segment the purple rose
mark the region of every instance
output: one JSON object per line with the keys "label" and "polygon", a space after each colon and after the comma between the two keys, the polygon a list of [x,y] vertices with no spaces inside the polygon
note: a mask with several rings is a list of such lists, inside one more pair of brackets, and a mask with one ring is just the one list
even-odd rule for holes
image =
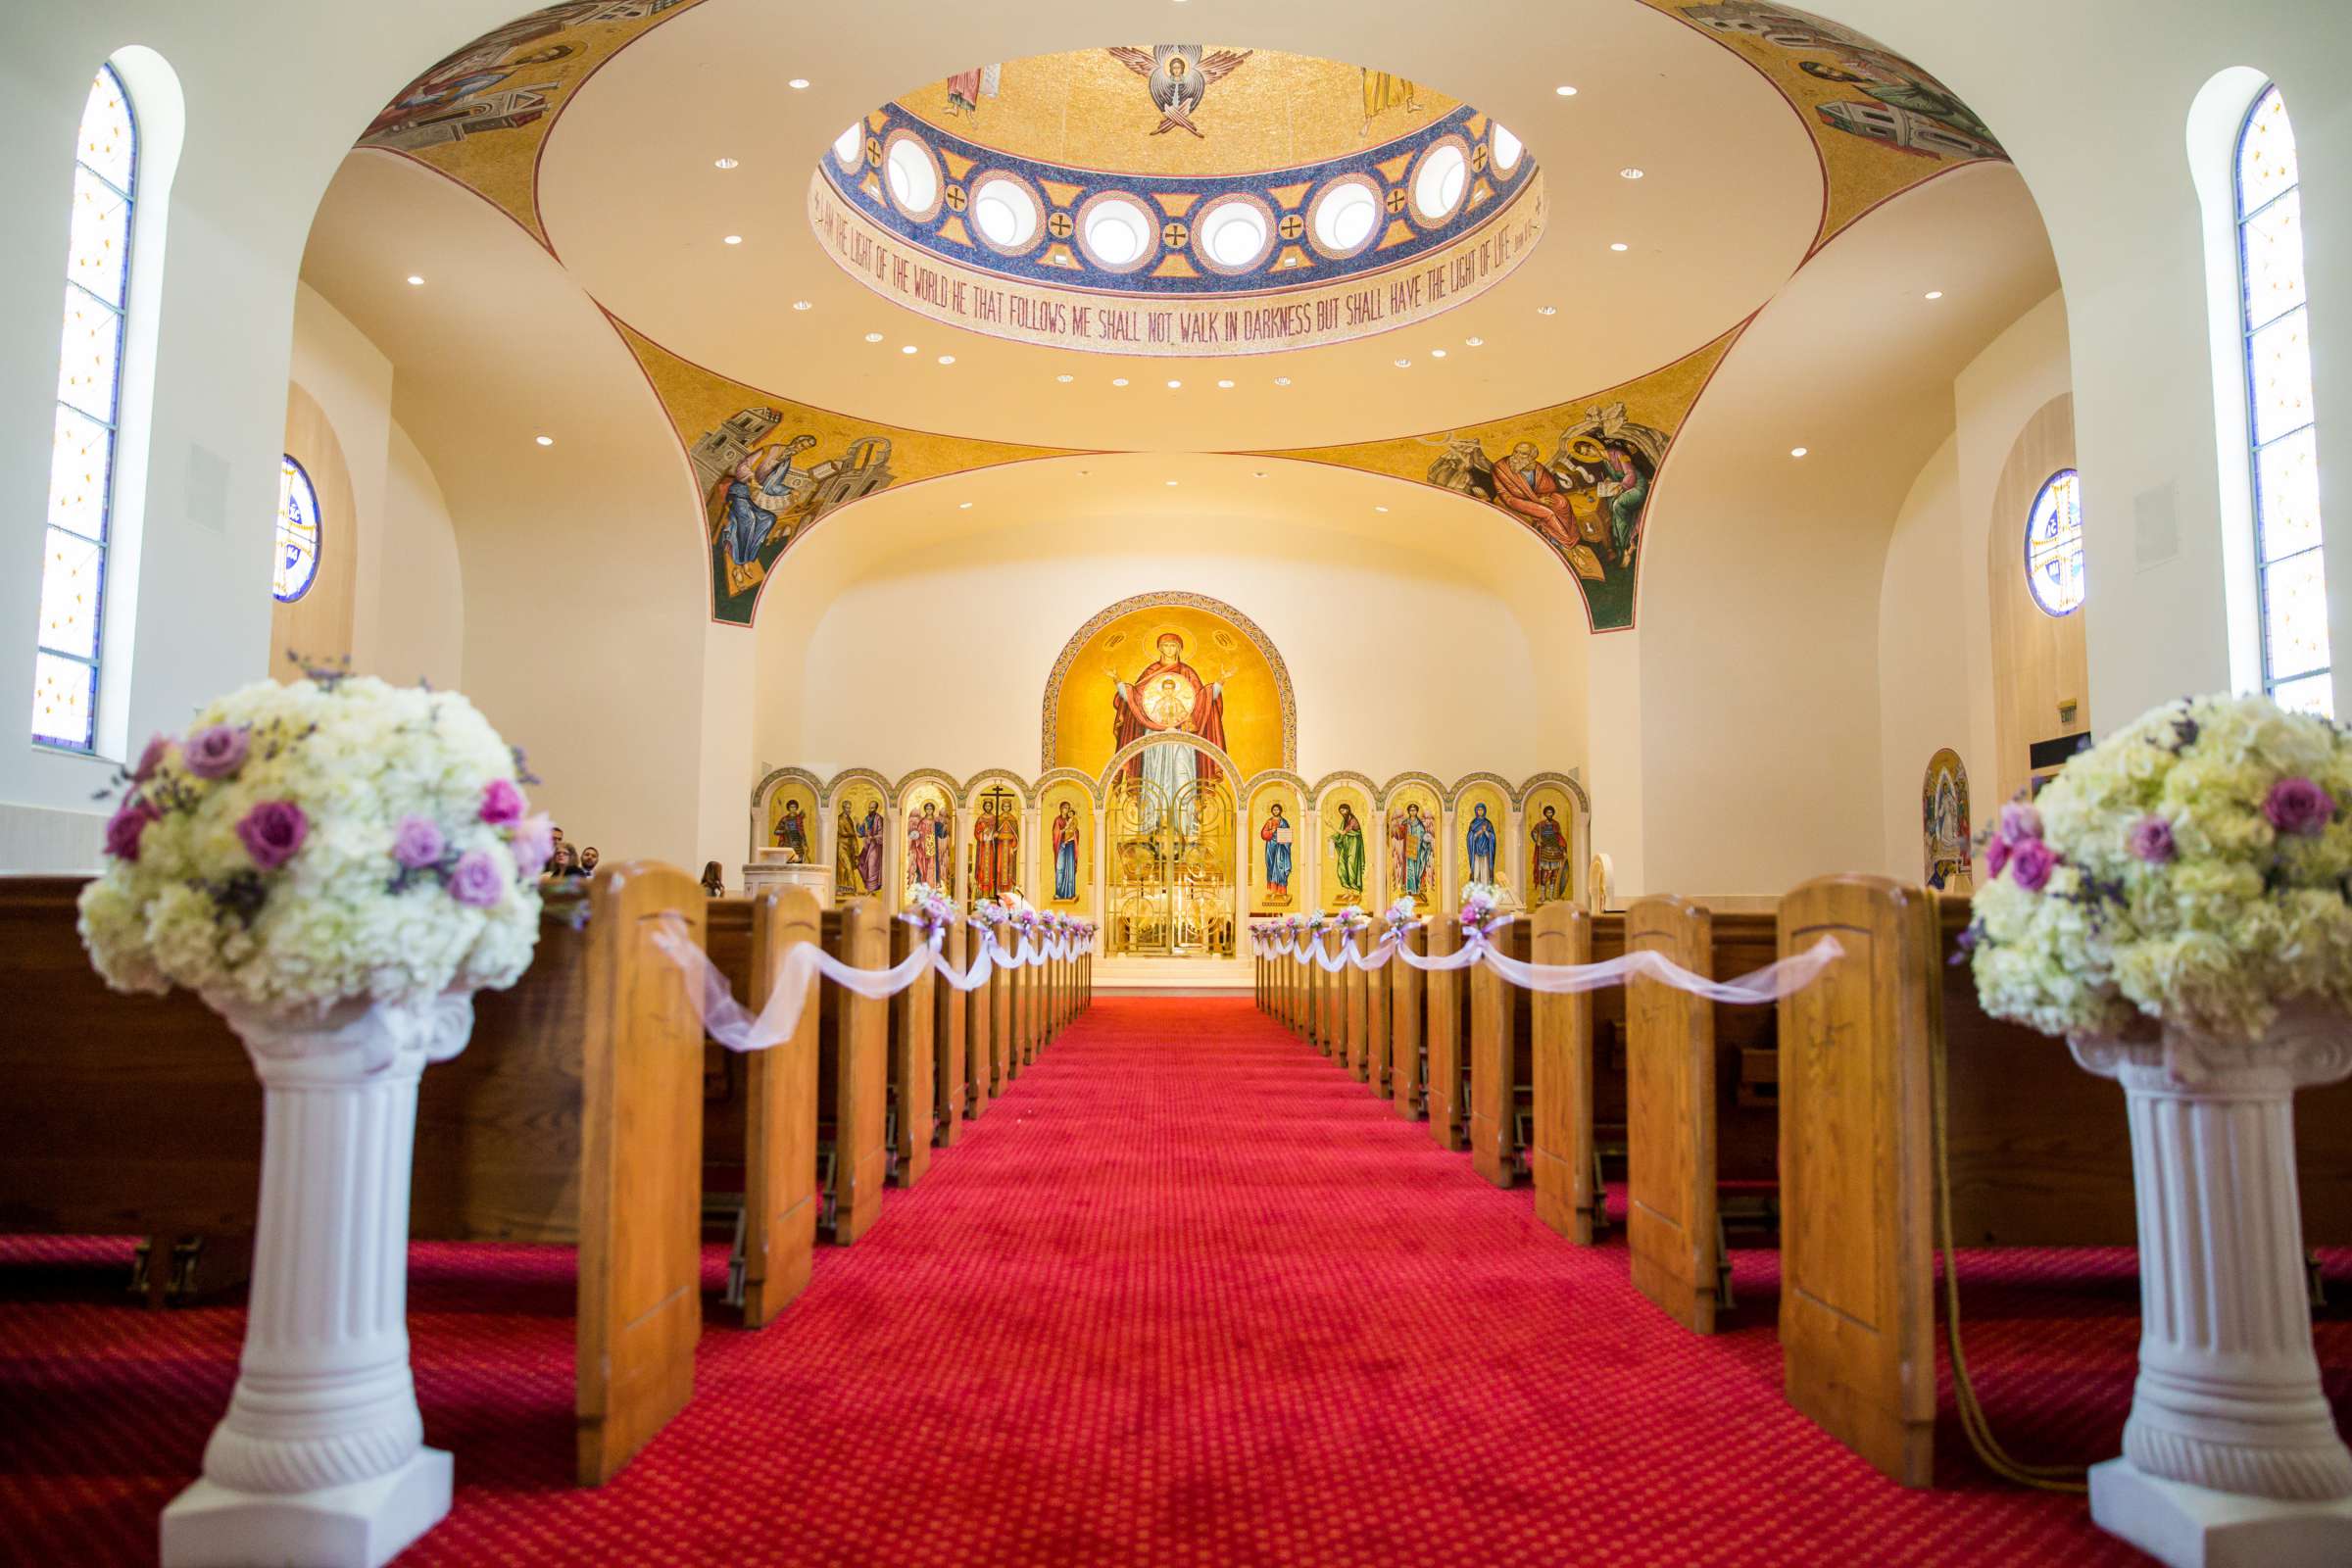
{"label": "purple rose", "polygon": [[2152,814],[2141,819],[2131,832],[2127,846],[2132,855],[2150,864],[2168,864],[2176,858],[2177,848],[2173,832],[2166,818]]}
{"label": "purple rose", "polygon": [[484,786],[479,813],[480,820],[491,825],[505,825],[518,822],[524,815],[526,805],[522,792],[510,780],[494,779]]}
{"label": "purple rose", "polygon": [[515,824],[509,840],[511,851],[517,867],[535,870],[544,865],[553,854],[554,826],[550,817],[542,811],[525,818]]}
{"label": "purple rose", "polygon": [[254,863],[265,872],[281,868],[301,848],[309,830],[307,816],[298,805],[289,801],[269,801],[255,805],[234,828]]}
{"label": "purple rose", "polygon": [[447,879],[448,892],[458,902],[472,907],[488,907],[498,903],[505,890],[505,880],[494,858],[487,851],[473,850],[461,857]]}
{"label": "purple rose", "polygon": [[132,774],[133,782],[146,783],[163,762],[172,744],[170,738],[159,733],[148,742]]}
{"label": "purple rose", "polygon": [[141,838],[148,824],[159,819],[161,813],[145,800],[134,797],[124,801],[109,821],[105,830],[105,851],[112,858],[127,862],[137,862]]}
{"label": "purple rose", "polygon": [[2040,839],[2043,834],[2042,819],[2037,808],[2029,804],[2012,802],[2003,806],[2000,815],[2000,835],[2014,843]]}
{"label": "purple rose", "polygon": [[447,850],[447,841],[441,829],[431,819],[418,815],[409,815],[402,820],[396,831],[392,854],[397,862],[408,870],[418,870],[437,863]]}
{"label": "purple rose", "polygon": [[2264,802],[2264,815],[2274,828],[2283,835],[2316,836],[2332,820],[2337,805],[2328,792],[2311,779],[2290,776],[2275,783]]}
{"label": "purple rose", "polygon": [[2009,861],[2011,879],[2021,889],[2030,893],[2038,893],[2045,888],[2059,862],[2059,858],[2042,839],[2030,838],[2015,846]]}
{"label": "purple rose", "polygon": [[215,780],[230,777],[239,771],[247,758],[250,742],[249,730],[244,727],[217,724],[190,734],[182,744],[183,760],[189,772],[200,778]]}
{"label": "purple rose", "polygon": [[2010,859],[2012,851],[2010,840],[1996,835],[1987,842],[1984,852],[1984,858],[1988,877],[1997,879]]}

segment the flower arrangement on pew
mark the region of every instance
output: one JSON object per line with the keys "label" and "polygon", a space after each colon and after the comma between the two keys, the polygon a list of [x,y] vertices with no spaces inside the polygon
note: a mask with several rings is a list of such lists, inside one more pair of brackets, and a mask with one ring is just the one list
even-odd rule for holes
{"label": "flower arrangement on pew", "polygon": [[2034,804],[2010,803],[1984,847],[1987,883],[1976,896],[1969,950],[1985,1010],[2053,1035],[2113,1036],[2145,1018],[2237,1044],[2262,1038],[2286,1006],[2316,1004],[2334,1012],[2352,1008],[2352,735],[2317,717],[2285,712],[2266,699],[2220,698],[2180,702],[2158,709],[2073,759]]}
{"label": "flower arrangement on pew", "polygon": [[[2006,805],[1984,851],[1985,875],[1963,945],[1985,1011],[2066,1039],[2080,1065],[2125,1088],[2139,1213],[2142,1357],[2121,1456],[2090,1470],[2093,1520],[2173,1561],[2201,1560],[2223,1531],[2298,1530],[2313,1562],[2352,1559],[2352,1452],[2333,1429],[2312,1353],[2293,1150],[2292,1092],[2352,1074],[2352,731],[2262,699],[2222,696],[2166,704],[2075,756],[2034,802]],[[2260,1238],[2259,1245],[2221,1246],[2212,1239]]]}
{"label": "flower arrangement on pew", "polygon": [[1331,927],[1341,933],[1344,938],[1351,939],[1372,923],[1371,916],[1359,906],[1349,906],[1339,909],[1330,916]]}
{"label": "flower arrangement on pew", "polygon": [[986,933],[991,934],[1011,919],[1013,911],[1010,906],[997,899],[983,898],[974,901],[971,911],[971,919]]}
{"label": "flower arrangement on pew", "polygon": [[404,1310],[415,1102],[423,1065],[457,1055],[471,1033],[473,991],[511,987],[530,963],[540,933],[539,873],[552,852],[553,826],[526,804],[522,760],[464,696],[319,669],[287,684],[260,680],[203,707],[184,735],[156,737],[118,783],[122,795],[105,830],[106,866],[79,897],[79,932],[99,974],[118,992],[195,991],[242,1039],[263,1085],[265,1108],[255,1270],[236,1392],[205,1449],[203,1476],[163,1511],[162,1558],[217,1560],[227,1528],[243,1560],[316,1560],[321,1541],[363,1536],[395,1552],[447,1514],[453,1488],[451,1455],[425,1446],[407,1363]]}
{"label": "flower arrangement on pew", "polygon": [[1504,901],[1502,890],[1496,884],[1466,880],[1461,891],[1458,915],[1465,939],[1486,937],[1492,930]]}
{"label": "flower arrangement on pew", "polygon": [[918,882],[909,887],[902,917],[916,925],[928,936],[945,931],[955,920],[956,911],[954,900],[947,891],[927,883]]}
{"label": "flower arrangement on pew", "polygon": [[517,757],[464,696],[331,674],[287,684],[259,681],[203,708],[185,735],[149,741],[104,832],[108,866],[81,893],[79,930],[98,971],[116,991],[164,993],[175,985],[195,991],[218,1009],[317,1017],[346,1000],[414,1007],[448,993],[510,987],[527,965],[539,934],[538,874],[552,849],[549,818],[528,812]]}
{"label": "flower arrangement on pew", "polygon": [[1401,942],[1408,931],[1424,923],[1414,900],[1410,895],[1401,895],[1382,912],[1380,917],[1391,940]]}

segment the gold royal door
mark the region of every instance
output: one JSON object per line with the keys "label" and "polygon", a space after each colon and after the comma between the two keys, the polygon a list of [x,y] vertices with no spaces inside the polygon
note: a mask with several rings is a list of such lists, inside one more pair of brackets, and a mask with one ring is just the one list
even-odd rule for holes
{"label": "gold royal door", "polygon": [[1236,839],[1233,793],[1220,775],[1203,780],[1188,776],[1171,784],[1164,766],[1115,781],[1108,813],[1109,835],[1107,951],[1114,956],[1145,956],[1230,957],[1234,951]]}

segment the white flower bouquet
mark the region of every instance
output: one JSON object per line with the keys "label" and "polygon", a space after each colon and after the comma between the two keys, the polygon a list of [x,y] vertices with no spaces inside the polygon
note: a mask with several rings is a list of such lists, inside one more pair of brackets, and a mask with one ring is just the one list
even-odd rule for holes
{"label": "white flower bouquet", "polygon": [[921,928],[927,933],[945,929],[956,917],[955,903],[947,891],[927,883],[918,882],[907,889],[906,905],[901,916]]}
{"label": "white flower bouquet", "polygon": [[1504,900],[1499,885],[1472,880],[1463,884],[1459,906],[1458,917],[1466,935],[1474,931],[1483,933]]}
{"label": "white flower bouquet", "polygon": [[79,931],[100,975],[117,991],[162,993],[181,985],[215,1004],[288,1018],[318,1016],[344,1000],[416,1005],[448,992],[511,986],[528,964],[539,933],[538,876],[553,847],[547,816],[527,814],[520,760],[464,696],[326,673],[287,685],[258,681],[205,707],[185,735],[150,740],[106,829],[107,867],[81,894]]}
{"label": "white flower bouquet", "polygon": [[2265,698],[2207,697],[2160,707],[2073,759],[2033,804],[2009,804],[1984,846],[1985,875],[1964,942],[1985,1010],[2055,1036],[2117,1037],[2147,1019],[2237,1044],[2266,1036],[2285,1004],[2352,1008],[2352,734],[2319,717],[2284,711]]}

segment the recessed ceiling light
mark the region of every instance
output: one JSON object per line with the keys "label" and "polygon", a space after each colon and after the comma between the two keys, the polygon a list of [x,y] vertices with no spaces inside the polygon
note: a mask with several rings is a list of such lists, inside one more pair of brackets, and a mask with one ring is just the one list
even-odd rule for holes
{"label": "recessed ceiling light", "polygon": [[1274,378],[1274,384],[1279,387],[1289,387],[1292,383],[1292,379],[1287,376],[1278,376]]}
{"label": "recessed ceiling light", "polygon": [[1267,470],[1256,470],[1252,473],[1254,478],[1262,479],[1268,477]]}
{"label": "recessed ceiling light", "polygon": [[903,345],[901,352],[905,355],[915,355],[918,351],[917,346],[912,344]]}
{"label": "recessed ceiling light", "polygon": [[796,77],[788,80],[788,86],[795,90],[804,90],[811,84],[808,79]]}
{"label": "recessed ceiling light", "polygon": [[804,312],[812,309],[812,301],[803,299],[792,302],[792,309],[798,312]]}
{"label": "recessed ceiling light", "polygon": [[1166,384],[1169,389],[1180,389],[1184,383],[1179,379],[1169,379]]}
{"label": "recessed ceiling light", "polygon": [[1434,349],[1430,351],[1431,357],[1435,359],[1445,359],[1447,355],[1447,351],[1441,348],[1439,349]]}
{"label": "recessed ceiling light", "polygon": [[[1932,301],[1940,299],[1942,296],[1942,290],[1930,290],[1924,295],[1925,299]],[[411,281],[417,281],[416,278]]]}
{"label": "recessed ceiling light", "polygon": [[738,234],[723,235],[723,243],[732,246],[742,244],[742,236]]}
{"label": "recessed ceiling light", "polygon": [[1625,242],[1611,242],[1609,249],[1613,252],[1626,252],[1629,248]]}
{"label": "recessed ceiling light", "polygon": [[714,168],[721,170],[730,170],[738,167],[738,160],[731,157],[722,157],[714,159]]}
{"label": "recessed ceiling light", "polygon": [[1638,168],[1628,167],[1620,170],[1621,177],[1630,180],[1638,180],[1644,177],[1644,171]]}
{"label": "recessed ceiling light", "polygon": [[1230,379],[1220,379],[1216,385],[1221,389],[1231,389],[1235,387],[1236,383]]}
{"label": "recessed ceiling light", "polygon": [[1572,85],[1563,84],[1555,87],[1555,94],[1562,97],[1572,97],[1577,95],[1578,89]]}
{"label": "recessed ceiling light", "polygon": [[535,437],[536,444],[545,447],[553,446],[554,442],[552,437],[543,434]]}
{"label": "recessed ceiling light", "polygon": [[1540,316],[1548,317],[1556,315],[1556,307],[1549,305],[1545,305],[1537,308],[1537,312]]}
{"label": "recessed ceiling light", "polygon": [[1411,367],[1412,361],[1408,358],[1399,358],[1394,362],[1396,368],[1403,368]]}
{"label": "recessed ceiling light", "polygon": [[973,503],[966,501],[959,504],[959,510],[968,510],[972,508]]}
{"label": "recessed ceiling light", "polygon": [[1074,375],[1067,373],[1062,373],[1057,375],[1055,379],[1058,383],[1067,384],[1074,381]]}
{"label": "recessed ceiling light", "polygon": [[1382,514],[1386,514],[1391,510],[1386,505],[1376,505],[1374,509],[1376,513]]}
{"label": "recessed ceiling light", "polygon": [[869,343],[879,343],[884,341],[884,334],[877,331],[864,334],[864,340]]}
{"label": "recessed ceiling light", "polygon": [[1165,481],[1165,484],[1169,487],[1177,487],[1178,481],[1172,478]]}
{"label": "recessed ceiling light", "polygon": [[1802,446],[1798,446],[1790,449],[1789,455],[1793,458],[1800,459],[1807,455],[1808,449]]}
{"label": "recessed ceiling light", "polygon": [[1110,383],[1115,387],[1126,387],[1129,383],[1128,378],[1124,377],[1114,377]]}
{"label": "recessed ceiling light", "polygon": [[1471,336],[1464,340],[1466,346],[1474,348],[1482,346],[1484,342],[1483,337]]}
{"label": "recessed ceiling light", "polygon": [[941,355],[936,362],[942,366],[953,366],[956,362],[956,356],[952,355]]}
{"label": "recessed ceiling light", "polygon": [[421,286],[425,280],[421,275],[414,274],[409,274],[406,280],[411,286]]}

